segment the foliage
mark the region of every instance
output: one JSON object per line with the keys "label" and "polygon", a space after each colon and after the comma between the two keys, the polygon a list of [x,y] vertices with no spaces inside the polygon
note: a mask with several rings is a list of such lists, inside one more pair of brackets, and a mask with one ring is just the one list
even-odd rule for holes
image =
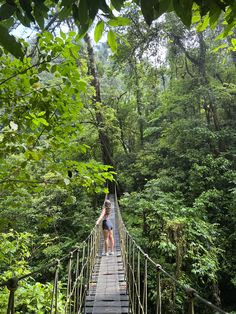
{"label": "foliage", "polygon": [[[210,223],[206,221],[206,212],[204,208],[186,207],[183,201],[183,196],[178,192],[170,192],[173,190],[174,182],[163,176],[158,179],[153,179],[146,184],[142,193],[135,193],[127,194],[120,200],[124,213],[125,221],[129,223],[129,227],[132,233],[136,238],[138,243],[142,243],[144,251],[149,252],[150,256],[160,263],[165,270],[174,274],[181,283],[193,286],[202,294],[206,295],[212,290],[217,279],[217,274],[220,268],[219,259],[223,252],[217,243],[217,236],[219,233],[218,225]],[[172,297],[172,285],[168,280],[164,278],[164,286],[163,303],[165,308],[172,312],[171,306],[169,301]],[[179,305],[176,306],[181,314],[184,300],[182,292],[177,290],[177,297]],[[208,287],[204,292],[203,289],[207,286]],[[155,273],[153,279],[155,282]]]}
{"label": "foliage", "polygon": [[[29,27],[33,24],[42,30],[48,29],[53,21],[58,20],[61,22],[73,16],[74,23],[78,25],[80,36],[83,36],[88,30],[96,16],[100,16],[95,32],[95,41],[99,40],[104,28],[104,20],[108,26],[124,26],[131,23],[123,18],[117,17],[113,14],[114,9],[120,11],[125,5],[125,0],[112,0],[110,6],[104,1],[91,1],[81,0],[78,5],[77,1],[62,1],[57,2],[53,1],[42,2],[36,1],[25,1],[15,2],[1,1],[0,14],[0,29],[2,35],[0,41],[1,45],[15,56],[22,59],[24,55],[21,44],[10,34],[11,27],[15,22],[19,22],[24,26]],[[148,1],[142,0],[132,0],[131,3],[135,3],[139,6],[147,24],[151,25],[152,21],[156,19],[166,12],[174,11],[180,18],[185,25],[189,27],[192,22],[192,14],[194,22],[199,22],[198,30],[203,30],[209,24],[214,28],[223,11],[229,30],[235,25],[235,10],[234,3],[222,2],[215,0],[208,4],[200,1],[187,1],[183,0],[179,1]],[[113,51],[116,51],[116,37],[111,28],[108,33],[108,43]],[[100,10],[102,15],[98,15]]]}
{"label": "foliage", "polygon": [[[110,8],[104,1],[80,1],[79,5],[71,1],[43,1],[17,2],[10,6],[8,1],[0,7],[2,35],[1,42],[5,49],[0,52],[1,144],[1,177],[0,181],[1,213],[0,230],[4,255],[0,253],[0,267],[6,279],[18,268],[20,274],[44,265],[53,258],[60,256],[79,243],[87,236],[98,214],[100,205],[106,192],[105,183],[112,180],[116,170],[119,193],[126,193],[121,201],[125,221],[138,242],[149,254],[182,283],[197,289],[202,295],[229,312],[235,307],[235,259],[232,253],[235,249],[235,201],[236,87],[235,67],[236,63],[234,31],[235,17],[234,4],[216,1],[207,4],[197,1],[136,1],[128,2],[117,0],[111,2]],[[42,298],[49,305],[51,283],[45,283],[45,278],[39,274],[36,282],[31,278],[19,288],[19,293],[30,296],[24,302],[18,304],[18,311],[25,312],[36,306],[42,312]],[[167,279],[163,279],[163,303],[167,312],[184,313],[184,295]],[[98,74],[96,78],[81,39],[95,20],[94,38],[97,43],[107,33],[108,44],[100,43],[95,50]],[[33,42],[16,41],[8,35],[17,21],[40,32]],[[111,158],[115,169],[101,163],[103,153],[107,147],[101,147],[101,134],[109,138]],[[168,13],[148,27],[141,15],[139,6],[148,25],[164,12],[174,10],[184,23],[193,26],[188,28],[172,13]],[[154,276],[149,287],[150,312],[154,312]],[[5,289],[0,301],[3,309],[7,301]],[[63,27],[69,28],[67,33],[62,32],[56,25]],[[13,264],[13,257],[17,250],[19,257]],[[120,16],[116,17],[114,9],[120,10]],[[49,269],[45,277],[53,278]],[[220,48],[233,46],[224,52]],[[111,56],[110,48],[118,53]],[[198,313],[206,313],[199,306]],[[220,47],[213,38],[220,40]],[[65,302],[62,294],[59,302]],[[29,292],[30,284],[35,288]],[[17,57],[13,58],[6,50]],[[10,271],[5,270],[11,264]]]}
{"label": "foliage", "polygon": [[[31,247],[34,245],[33,234],[25,232],[19,233],[12,230],[10,232],[0,234],[1,241],[0,242],[0,262],[1,272],[0,281],[2,282],[16,276],[18,278],[29,273],[30,269],[28,262],[31,256]],[[35,309],[39,313],[43,314],[46,311],[50,310],[52,289],[53,285],[50,283],[43,284],[36,281],[31,277],[20,282],[16,294],[16,313],[35,313]],[[8,300],[9,292],[6,287],[1,289],[0,305],[2,309],[6,309]],[[59,308],[63,308],[63,297],[60,292],[58,295],[59,300],[58,304]]]}
{"label": "foliage", "polygon": [[[53,259],[61,256],[73,246],[84,240],[93,226],[98,213],[99,201],[107,191],[105,183],[113,178],[114,173],[109,165],[103,165],[98,156],[97,161],[89,152],[90,148],[84,137],[86,133],[82,124],[85,109],[84,103],[92,101],[94,90],[90,85],[90,78],[87,74],[86,58],[82,57],[82,45],[78,42],[76,34],[72,32],[53,37],[50,33],[45,32],[38,37],[39,53],[26,57],[22,60],[16,59],[5,53],[1,55],[0,91],[1,105],[1,133],[0,137],[1,153],[1,184],[0,191],[1,203],[0,210],[1,214],[0,235],[3,239],[2,244],[0,267],[3,273],[0,280],[23,275],[32,269],[43,266]],[[37,307],[38,313],[44,313],[50,307],[52,286],[51,282],[45,283],[45,277],[50,280],[52,273],[48,270],[45,276],[40,275],[22,282],[17,292],[16,313],[33,313]],[[2,308],[6,308],[8,289],[3,289],[1,301]],[[63,294],[59,295],[59,303],[63,305]],[[33,242],[27,247],[30,238]]]}
{"label": "foliage", "polygon": [[[10,186],[19,182],[33,185],[39,183],[42,188],[49,184],[57,184],[68,185],[70,181],[67,176],[67,170],[72,169],[78,173],[73,179],[80,185],[100,191],[100,187],[112,176],[107,172],[108,166],[101,167],[95,162],[88,163],[76,160],[78,154],[86,153],[88,145],[78,143],[78,137],[82,132],[82,127],[79,122],[81,110],[83,106],[82,101],[83,95],[86,91],[88,98],[93,92],[89,87],[89,80],[83,76],[86,70],[85,65],[77,66],[77,60],[80,47],[73,43],[76,34],[71,32],[68,37],[61,32],[62,37],[54,37],[49,33],[44,33],[39,40],[41,53],[45,53],[43,59],[35,63],[31,58],[25,58],[23,62],[16,59],[11,60],[9,56],[2,55],[2,76],[8,79],[3,79],[0,88],[3,108],[2,119],[4,125],[1,136],[2,160],[3,169],[2,176],[2,194],[6,193]],[[42,165],[42,172],[34,175],[38,164]],[[66,148],[70,148],[70,157],[66,152]],[[96,178],[93,174],[97,173]]]}

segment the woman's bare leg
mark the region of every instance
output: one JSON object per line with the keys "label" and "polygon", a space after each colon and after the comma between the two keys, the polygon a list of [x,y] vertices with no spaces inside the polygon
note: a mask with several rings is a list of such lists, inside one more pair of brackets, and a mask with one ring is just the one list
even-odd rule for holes
{"label": "woman's bare leg", "polygon": [[110,251],[113,252],[114,246],[114,241],[113,230],[110,230],[109,233],[110,248]]}
{"label": "woman's bare leg", "polygon": [[108,230],[103,230],[104,241],[105,247],[105,254],[108,253],[108,246],[109,232]]}

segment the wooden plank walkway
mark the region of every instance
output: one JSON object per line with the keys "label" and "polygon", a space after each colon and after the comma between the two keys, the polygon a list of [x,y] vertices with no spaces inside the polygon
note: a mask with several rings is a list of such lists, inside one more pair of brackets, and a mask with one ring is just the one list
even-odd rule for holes
{"label": "wooden plank walkway", "polygon": [[97,257],[96,264],[92,276],[92,280],[90,284],[88,295],[86,296],[85,311],[83,311],[87,314],[103,314],[107,313],[118,314],[116,313],[122,314],[129,313],[129,300],[126,289],[126,283],[122,259],[121,256],[119,235],[117,226],[116,221],[116,209],[114,205],[114,197],[110,196],[110,200],[112,203],[112,207],[111,220],[113,224],[114,230],[113,229],[115,242],[114,255],[112,256],[102,256],[102,252],[104,252],[104,242],[102,236],[101,249]]}

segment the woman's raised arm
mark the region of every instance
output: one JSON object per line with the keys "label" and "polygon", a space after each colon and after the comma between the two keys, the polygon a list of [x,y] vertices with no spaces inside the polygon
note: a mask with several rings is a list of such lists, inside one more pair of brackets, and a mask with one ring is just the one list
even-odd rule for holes
{"label": "woman's raised arm", "polygon": [[96,225],[100,224],[100,223],[103,218],[105,214],[105,207],[103,207],[100,215],[96,222]]}

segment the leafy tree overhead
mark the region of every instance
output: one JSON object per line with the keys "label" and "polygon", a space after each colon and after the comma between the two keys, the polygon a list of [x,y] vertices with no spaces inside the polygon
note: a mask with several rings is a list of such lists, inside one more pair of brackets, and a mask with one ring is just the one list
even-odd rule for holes
{"label": "leafy tree overhead", "polygon": [[[83,37],[97,16],[99,20],[97,25],[96,40],[100,37],[104,28],[104,21],[107,25],[115,26],[124,25],[125,20],[121,20],[114,15],[113,9],[120,11],[125,5],[126,1],[122,0],[111,0],[111,4],[109,7],[105,0],[82,0],[78,2],[74,0],[50,1],[31,0],[21,1],[8,0],[6,1],[0,1],[1,5],[0,10],[0,33],[1,31],[0,43],[3,47],[17,57],[22,58],[24,54],[20,43],[10,34],[12,26],[17,22],[27,27],[35,24],[39,30],[49,30],[55,21],[64,21],[71,17],[79,28],[80,35]],[[135,3],[139,6],[147,24],[149,25],[156,19],[166,12],[174,11],[186,26],[191,26],[193,13],[199,15],[198,22],[201,17],[206,17],[205,24],[209,23],[214,27],[222,12],[224,12],[225,19],[231,29],[234,25],[236,16],[235,1],[220,1],[216,0],[208,1],[195,0],[197,1],[175,0],[154,0],[150,1],[142,0],[132,0],[131,2]],[[108,41],[115,50],[115,36],[112,30],[108,32]]]}

